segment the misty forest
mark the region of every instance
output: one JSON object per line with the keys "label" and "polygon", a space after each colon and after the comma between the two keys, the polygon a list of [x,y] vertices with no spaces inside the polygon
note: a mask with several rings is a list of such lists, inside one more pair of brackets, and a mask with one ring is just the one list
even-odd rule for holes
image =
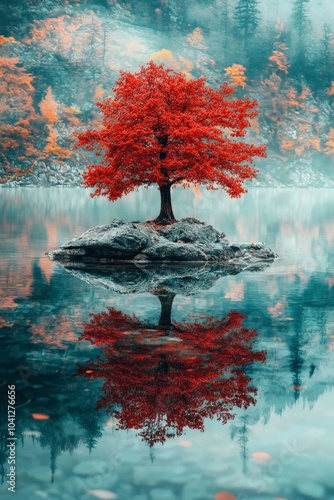
{"label": "misty forest", "polygon": [[33,0],[22,2],[14,0],[0,3],[2,28],[1,45],[1,139],[0,182],[5,183],[53,185],[81,183],[78,173],[89,160],[86,153],[75,149],[74,131],[97,127],[101,119],[96,103],[108,97],[121,69],[132,71],[151,60],[183,73],[189,79],[205,76],[209,85],[216,89],[225,81],[235,88],[237,96],[249,96],[259,102],[258,117],[253,119],[248,136],[255,142],[268,144],[267,160],[259,161],[258,185],[277,186],[314,186],[334,185],[334,174],[331,165],[334,153],[333,103],[334,97],[334,42],[330,3],[301,0],[262,2],[254,0],[168,0],[104,1],[72,0],[64,2],[52,0]]}

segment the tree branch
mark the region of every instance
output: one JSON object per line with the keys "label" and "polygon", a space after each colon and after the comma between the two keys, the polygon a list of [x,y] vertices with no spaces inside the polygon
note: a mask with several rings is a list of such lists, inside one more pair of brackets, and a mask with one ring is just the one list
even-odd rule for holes
{"label": "tree branch", "polygon": [[172,181],[171,180],[171,185],[175,184],[177,182],[184,180],[184,178],[182,177],[180,177],[176,179]]}

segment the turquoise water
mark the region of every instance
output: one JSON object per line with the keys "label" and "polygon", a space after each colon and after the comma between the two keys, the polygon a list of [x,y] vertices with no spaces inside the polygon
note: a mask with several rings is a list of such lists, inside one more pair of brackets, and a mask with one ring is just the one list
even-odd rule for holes
{"label": "turquoise water", "polygon": [[[334,383],[334,190],[254,190],[235,201],[219,192],[180,190],[173,192],[176,217],[194,216],[212,224],[234,242],[264,241],[280,255],[273,265],[260,273],[246,272],[212,281],[212,287],[191,295],[168,296],[163,293],[122,294],[89,284],[50,261],[44,254],[92,226],[117,218],[127,220],[150,219],[157,214],[158,200],[156,190],[136,192],[114,204],[91,198],[83,189],[1,189],[0,193],[0,249],[1,427],[0,472],[3,478],[1,498],[11,498],[7,488],[8,456],[7,385],[16,385],[16,499],[77,499],[114,498],[122,500],[210,500],[220,492],[228,492],[239,500],[276,499],[302,500],[309,498],[334,499],[334,403],[332,390]],[[162,314],[168,301],[172,304],[169,318]]]}

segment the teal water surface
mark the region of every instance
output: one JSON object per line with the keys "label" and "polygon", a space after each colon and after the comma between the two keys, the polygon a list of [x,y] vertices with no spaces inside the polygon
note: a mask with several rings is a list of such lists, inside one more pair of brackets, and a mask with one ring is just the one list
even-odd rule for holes
{"label": "teal water surface", "polygon": [[274,499],[302,500],[307,498],[334,499],[334,263],[334,190],[253,189],[239,200],[231,200],[219,191],[174,190],[173,199],[177,218],[192,216],[210,223],[235,242],[265,241],[280,257],[263,272],[247,272],[214,280],[211,287],[190,295],[158,293],[121,294],[85,282],[49,260],[45,254],[91,227],[117,218],[125,220],[147,220],[158,214],[157,190],[141,191],[112,204],[102,199],[90,199],[86,190],[65,188],[39,189],[20,188],[0,190],[0,293],[1,447],[0,452],[1,498],[12,498],[8,488],[8,454],[7,385],[15,385],[16,397],[15,434],[16,440],[16,499],[75,499],[116,498],[120,500],[213,500],[219,492],[228,492],[239,500]]}

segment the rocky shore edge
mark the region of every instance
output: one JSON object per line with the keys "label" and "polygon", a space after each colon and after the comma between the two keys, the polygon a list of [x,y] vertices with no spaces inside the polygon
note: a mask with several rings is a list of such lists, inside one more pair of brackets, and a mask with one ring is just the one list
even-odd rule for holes
{"label": "rocky shore edge", "polygon": [[124,222],[120,220],[113,220],[110,224],[94,227],[77,237],[64,244],[60,248],[49,253],[50,259],[65,264],[74,263],[89,264],[107,264],[132,263],[140,265],[164,263],[176,263],[180,264],[199,263],[206,263],[226,265],[237,268],[256,270],[263,264],[271,264],[278,256],[264,243],[246,243],[238,244],[229,242],[224,233],[220,232],[210,225],[193,218],[185,218],[164,227],[151,221],[147,222]]}
{"label": "rocky shore edge", "polygon": [[[263,188],[268,187],[278,188],[291,187],[311,188],[319,187],[334,188],[334,176],[332,170],[324,167],[319,161],[315,162],[310,157],[306,158],[291,159],[285,158],[284,160],[272,154],[266,162],[259,162],[260,171],[257,177],[250,182],[246,180],[246,185]],[[24,175],[18,176],[16,175],[11,178],[6,179],[7,174],[4,165],[0,165],[0,188],[35,187],[82,187],[82,174],[85,170],[83,167],[79,168],[81,158],[77,157],[75,164],[55,160],[50,162],[38,160],[34,161],[26,160],[16,166],[28,171]]]}

